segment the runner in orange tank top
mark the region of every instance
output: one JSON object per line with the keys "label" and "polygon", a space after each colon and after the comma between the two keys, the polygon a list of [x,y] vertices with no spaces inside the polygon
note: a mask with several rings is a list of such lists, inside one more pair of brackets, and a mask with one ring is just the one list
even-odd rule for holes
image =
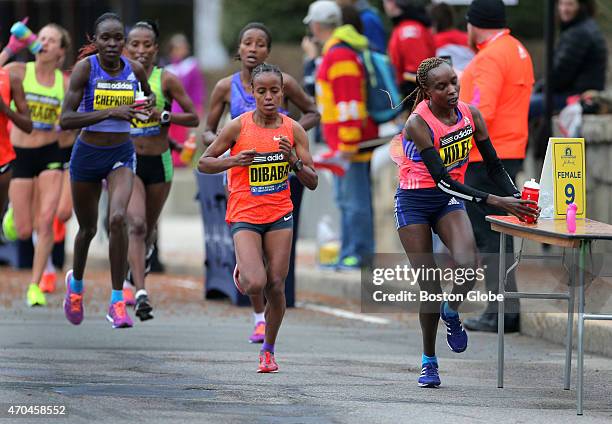
{"label": "runner in orange tank top", "polygon": [[[9,186],[12,174],[11,163],[15,159],[16,155],[10,140],[9,129],[10,122],[26,133],[32,132],[32,123],[22,84],[15,78],[10,76],[9,72],[3,68],[0,68],[0,216],[2,216],[8,199],[8,194]],[[17,111],[13,111],[9,106],[13,99]]]}
{"label": "runner in orange tank top", "polygon": [[[277,111],[283,100],[283,78],[280,69],[274,65],[260,64],[252,71],[251,86],[256,103],[256,110],[239,116],[226,125],[219,135],[199,160],[198,171],[208,173],[218,173],[228,170],[229,197],[226,216],[226,220],[230,224],[235,246],[237,264],[234,274],[234,282],[241,293],[251,295],[263,293],[267,301],[265,312],[266,326],[264,343],[259,356],[259,372],[266,373],[279,371],[274,356],[274,345],[285,311],[286,306],[284,283],[288,271],[293,229],[292,206],[288,181],[288,174],[292,169],[302,184],[313,191],[317,186],[318,180],[308,148],[308,137],[300,124]],[[230,153],[229,157],[220,158],[228,149]]]}
{"label": "runner in orange tank top", "polygon": [[[459,318],[458,307],[473,288],[479,274],[477,252],[473,231],[464,206],[464,201],[490,205],[523,219],[526,214],[537,219],[540,210],[529,209],[528,204],[536,202],[520,200],[520,194],[506,172],[493,147],[483,118],[479,110],[459,101],[459,87],[456,74],[448,63],[442,59],[433,57],[422,61],[417,72],[417,96],[413,110],[405,125],[401,149],[404,155],[403,160],[393,159],[400,165],[400,186],[396,192],[395,215],[399,237],[412,267],[424,270],[418,282],[423,293],[428,295],[425,301],[420,302],[419,316],[423,337],[422,370],[417,383],[422,387],[436,387],[440,385],[435,347],[438,323],[441,318],[447,328],[447,344],[452,351],[459,353],[467,349],[468,337]],[[472,144],[476,146],[485,160],[489,176],[508,196],[502,197],[479,191],[462,183]],[[436,275],[437,266],[432,253],[432,230],[436,232],[449,250],[456,268],[453,272],[452,296],[445,297]]]}

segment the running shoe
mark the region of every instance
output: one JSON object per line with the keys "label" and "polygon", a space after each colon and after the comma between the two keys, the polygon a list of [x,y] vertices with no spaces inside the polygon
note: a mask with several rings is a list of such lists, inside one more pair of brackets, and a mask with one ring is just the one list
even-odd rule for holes
{"label": "running shoe", "polygon": [[82,321],[84,316],[83,301],[83,293],[74,293],[71,288],[71,284],[73,273],[70,269],[65,276],[65,281],[66,293],[63,304],[65,315],[68,321],[75,325],[79,325]]}
{"label": "running shoe", "polygon": [[9,207],[6,212],[3,218],[2,222],[2,226],[4,237],[7,241],[17,241],[18,236],[14,221],[14,217],[13,208]]}
{"label": "running shoe", "polygon": [[40,283],[39,281],[39,286],[42,291],[46,293],[52,293],[55,291],[56,287],[57,276],[55,272],[49,272],[45,271],[42,276]]}
{"label": "running shoe", "polygon": [[468,336],[462,324],[458,314],[454,316],[446,315],[444,312],[444,306],[445,302],[442,302],[440,309],[440,316],[447,328],[447,344],[453,352],[460,353],[466,350],[468,342]]}
{"label": "running shoe", "polygon": [[421,374],[418,380],[418,385],[421,387],[428,387],[435,388],[441,384],[440,378],[438,372],[438,367],[437,363],[432,363],[428,362],[423,364]]}
{"label": "running shoe", "polygon": [[37,306],[46,306],[46,299],[44,294],[41,290],[37,284],[30,284],[28,288],[27,295],[27,302],[28,306],[32,307]]}
{"label": "running shoe", "polygon": [[361,266],[361,262],[359,258],[356,256],[348,256],[344,258],[338,263],[338,268],[346,270],[359,270]]}
{"label": "running shoe", "polygon": [[246,294],[244,290],[241,286],[239,280],[239,273],[237,264],[236,264],[233,275],[233,280],[236,287],[240,294],[244,295]]}
{"label": "running shoe", "polygon": [[275,361],[274,354],[268,351],[261,351],[259,355],[259,362],[258,373],[277,373],[279,368]]}
{"label": "running shoe", "polygon": [[249,338],[249,342],[252,343],[262,343],[264,342],[265,334],[266,323],[263,321],[259,321],[255,326],[253,333]]}
{"label": "running shoe", "polygon": [[108,313],[106,317],[108,321],[112,323],[112,328],[129,328],[133,326],[133,323],[126,310],[126,305],[124,301],[119,301],[110,305]]}
{"label": "running shoe", "polygon": [[153,309],[146,294],[141,294],[136,298],[135,305],[135,312],[136,316],[138,316],[141,321],[144,321],[155,318],[151,314]]}
{"label": "running shoe", "polygon": [[128,287],[123,287],[122,292],[123,290],[123,296],[125,304],[130,306],[134,306],[136,303],[136,299],[135,299],[133,291]]}

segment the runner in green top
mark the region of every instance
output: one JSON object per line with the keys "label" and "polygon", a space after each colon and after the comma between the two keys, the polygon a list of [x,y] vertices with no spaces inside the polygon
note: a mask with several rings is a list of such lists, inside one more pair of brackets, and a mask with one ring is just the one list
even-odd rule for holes
{"label": "runner in green top", "polygon": [[[136,290],[135,301],[135,313],[142,321],[154,318],[151,314],[152,308],[144,285],[145,275],[145,259],[149,252],[155,239],[156,225],[162,209],[169,193],[173,174],[172,161],[169,148],[168,127],[170,123],[191,127],[198,127],[199,120],[194,106],[177,77],[154,65],[159,48],[158,43],[159,32],[156,24],[148,21],[142,21],[135,24],[128,35],[126,47],[128,57],[142,64],[149,77],[149,83],[156,96],[156,106],[152,114],[143,121],[133,120],[131,133],[137,155],[137,165],[132,194],[128,208],[129,236],[129,246],[128,257],[130,268],[130,279]],[[169,113],[170,104],[175,99],[185,112],[181,113]],[[124,290],[124,296],[130,296],[130,290],[127,286]]]}

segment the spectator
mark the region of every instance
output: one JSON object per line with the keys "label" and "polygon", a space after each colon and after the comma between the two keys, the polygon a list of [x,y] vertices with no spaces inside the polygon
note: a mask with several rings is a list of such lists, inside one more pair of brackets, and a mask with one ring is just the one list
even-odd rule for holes
{"label": "spectator", "polygon": [[[595,12],[595,0],[558,0],[558,12],[561,29],[560,36],[554,54],[551,86],[553,93],[553,108],[556,113],[566,105],[567,98],[573,95],[580,94],[588,90],[603,90],[605,85],[607,61],[607,50],[606,41],[594,18]],[[538,81],[537,88],[531,97],[529,113],[530,120],[543,116],[544,110],[545,97],[541,90],[544,85],[544,81]],[[543,158],[546,150],[548,135],[543,133],[537,137],[536,157]]]}
{"label": "spectator", "polygon": [[[368,0],[335,0],[341,8],[348,6],[353,6],[358,12],[361,23],[361,29],[354,25],[357,30],[364,35],[365,35],[369,42],[369,48],[381,52],[385,52],[386,50],[387,38],[385,30],[377,9],[371,6]],[[343,23],[345,24],[350,23],[345,19],[345,13],[343,8]]]}
{"label": "spectator", "polygon": [[[317,42],[313,38],[311,33],[303,37],[301,46],[304,52],[305,57],[303,75],[303,79],[304,91],[315,98],[315,92],[316,72],[321,60],[321,49]],[[337,0],[336,2],[340,7],[343,25],[352,25],[360,34],[364,35],[364,24],[357,9],[352,5],[350,0]]]}
{"label": "spectator", "polygon": [[[388,43],[388,55],[395,68],[398,84],[404,96],[408,95],[413,92],[416,87],[416,72],[419,65],[424,59],[435,56],[435,48],[433,38],[428,28],[431,22],[426,12],[423,0],[384,0],[383,3],[386,14],[391,18],[394,28]],[[412,109],[412,101],[406,101],[404,104],[408,111]]]}
{"label": "spectator", "polygon": [[321,63],[318,69],[316,79],[317,103],[321,116],[321,124],[325,141],[332,152],[351,162],[344,176],[335,176],[334,186],[336,199],[341,215],[341,230],[342,236],[339,266],[345,268],[358,268],[374,253],[373,218],[371,192],[370,169],[371,151],[363,152],[359,150],[359,142],[375,138],[379,135],[377,125],[368,117],[364,95],[366,88],[365,72],[359,60],[357,51],[362,50],[368,47],[367,37],[360,35],[352,25],[341,25],[341,9],[334,1],[318,0],[311,4],[304,20],[312,32],[314,39],[323,45]]}
{"label": "spectator", "polygon": [[[510,177],[514,180],[524,161],[528,134],[528,117],[529,99],[534,80],[531,57],[523,45],[510,34],[510,30],[506,28],[505,7],[502,0],[474,0],[469,7],[467,14],[469,44],[479,50],[476,56],[465,69],[461,79],[460,100],[471,104],[479,108],[488,128],[490,137],[497,153]],[[485,266],[486,290],[494,293],[498,293],[498,260],[495,254],[499,252],[499,234],[492,231],[485,219],[486,215],[502,213],[488,206],[476,207],[466,203],[479,251],[484,254],[483,262]],[[482,157],[476,149],[472,149],[464,183],[478,190],[504,196],[488,176]],[[489,302],[484,314],[479,317],[465,320],[464,326],[470,330],[497,332],[497,303]],[[505,331],[519,331],[518,299],[507,299],[504,303],[508,312],[505,319]],[[517,291],[513,272],[508,277],[506,291]],[[506,252],[513,252],[512,237],[507,237]]]}
{"label": "spectator", "polygon": [[[169,45],[169,54],[170,64],[164,68],[178,77],[195,106],[199,117],[202,117],[203,113],[204,100],[206,96],[205,82],[196,58],[190,55],[190,46],[189,42],[184,34],[175,34],[170,38]],[[185,142],[189,135],[190,130],[186,127],[171,124],[169,131],[169,137],[181,145]],[[179,158],[180,153],[176,151],[172,151],[174,166],[181,167],[186,166]],[[172,103],[171,113],[179,113],[183,112],[176,101]]]}
{"label": "spectator", "polygon": [[454,27],[454,18],[453,9],[447,3],[439,3],[432,6],[430,10],[430,14],[432,21],[432,31],[434,43],[436,50],[436,56],[441,57],[449,57],[456,72],[458,71],[462,72],[474,56],[474,52],[469,48],[467,33],[459,30]]}

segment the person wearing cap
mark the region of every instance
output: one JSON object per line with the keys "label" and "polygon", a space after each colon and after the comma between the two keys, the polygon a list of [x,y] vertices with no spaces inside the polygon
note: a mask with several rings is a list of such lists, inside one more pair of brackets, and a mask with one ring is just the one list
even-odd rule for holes
{"label": "person wearing cap", "polygon": [[[393,23],[394,28],[389,39],[387,50],[390,59],[395,69],[397,82],[404,96],[408,96],[417,88],[416,79],[416,72],[420,63],[427,58],[435,56],[435,44],[430,29],[431,21],[425,9],[425,0],[383,0],[384,11]],[[405,110],[411,110],[413,99],[408,99],[404,104]]]}
{"label": "person wearing cap", "polygon": [[378,127],[368,115],[366,105],[366,75],[357,53],[369,47],[367,37],[358,33],[352,25],[342,25],[342,16],[340,7],[334,1],[318,0],[311,4],[303,21],[308,26],[315,40],[322,45],[322,59],[316,74],[316,101],[320,112],[323,137],[332,154],[350,162],[348,168],[343,176],[334,176],[334,188],[336,200],[341,216],[341,248],[338,266],[342,268],[357,269],[374,253],[373,215],[371,190],[370,167],[371,151],[361,151],[358,144],[363,141],[376,138],[378,134]]}
{"label": "person wearing cap", "polygon": [[[527,49],[512,35],[506,25],[505,5],[502,0],[474,0],[469,6],[466,17],[469,43],[478,53],[465,69],[461,79],[460,100],[478,107],[486,123],[494,148],[511,178],[515,180],[525,157],[528,135],[528,116],[530,96],[534,82],[533,65]],[[487,215],[500,215],[501,211],[487,206],[477,207],[467,204],[467,210],[473,227],[478,248],[483,255],[483,264],[485,268],[486,290],[498,294],[498,259],[495,254],[499,252],[499,234],[491,230],[485,219]],[[502,194],[488,176],[482,157],[477,149],[472,149],[468,168],[465,177],[466,184],[480,190],[498,195]],[[471,331],[497,331],[497,302],[489,302],[483,314],[479,317],[464,320],[464,326]],[[506,299],[505,304],[507,314],[505,318],[505,331],[519,331],[518,299]],[[509,274],[505,291],[517,291],[514,273]],[[507,237],[506,252],[513,252],[512,237]]]}

